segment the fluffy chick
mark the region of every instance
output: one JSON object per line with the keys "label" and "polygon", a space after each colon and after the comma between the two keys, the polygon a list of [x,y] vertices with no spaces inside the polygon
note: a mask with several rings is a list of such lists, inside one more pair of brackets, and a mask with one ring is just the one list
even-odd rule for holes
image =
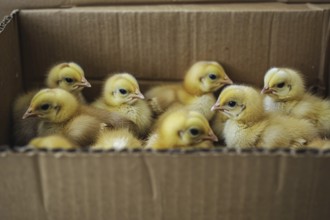
{"label": "fluffy chick", "polygon": [[210,124],[210,125],[212,129],[218,138],[220,142],[220,139],[223,143],[225,137],[224,136],[224,130],[225,122],[227,121],[227,117],[223,114],[220,112],[215,112],[215,114],[213,118],[211,119]]}
{"label": "fluffy chick", "polygon": [[23,116],[23,120],[30,117],[37,117],[41,120],[38,126],[38,136],[45,136],[55,134],[63,135],[75,144],[83,147],[88,146],[93,143],[100,131],[106,127],[112,128],[127,127],[133,131],[135,128],[131,121],[116,113],[110,113],[103,110],[81,105],[75,97],[67,91],[60,89],[43,89],[36,94],[33,98],[28,109]]}
{"label": "fluffy chick", "polygon": [[228,117],[224,127],[224,134],[226,145],[229,147],[248,148],[258,147],[257,148],[263,147],[267,148],[278,147],[294,147],[292,148],[302,147],[317,136],[317,132],[313,125],[309,122],[307,120],[299,119],[279,114],[265,113],[263,106],[263,101],[262,97],[254,88],[241,85],[233,85],[224,89],[220,95],[217,101],[214,105],[211,110],[218,110]]}
{"label": "fluffy chick", "polygon": [[121,150],[127,148],[131,149],[142,148],[143,145],[141,141],[134,136],[128,129],[122,128],[124,129],[106,130],[100,132],[95,143],[92,147],[94,149],[110,149]]}
{"label": "fluffy chick", "polygon": [[317,138],[313,140],[308,144],[308,148],[317,149],[326,150],[330,149],[330,140],[326,139]]}
{"label": "fluffy chick", "polygon": [[303,77],[298,71],[287,68],[272,68],[265,73],[264,82],[264,87],[261,92],[267,95],[264,100],[264,106],[267,111],[280,112],[297,118],[309,120],[318,130],[319,134],[322,136],[330,136],[330,101],[321,99],[306,92]]}
{"label": "fluffy chick", "polygon": [[64,62],[66,63],[61,63],[54,66],[50,69],[46,78],[46,83],[47,87],[52,88],[61,88],[71,93],[76,96],[79,101],[83,103],[87,103],[86,102],[81,92],[83,88],[87,87],[91,87],[91,85],[87,80],[85,77],[84,70],[77,64],[73,62]]}
{"label": "fluffy chick", "polygon": [[180,110],[172,112],[165,117],[158,125],[153,134],[149,138],[147,143],[146,148],[160,149],[183,148],[188,147],[205,148],[209,148],[213,146],[212,141],[219,141],[215,135],[210,127],[208,122],[204,116],[199,112],[184,110]]}
{"label": "fluffy chick", "polygon": [[[85,100],[81,93],[82,89],[85,87],[91,87],[90,83],[85,78],[83,69],[77,64],[72,62],[67,63],[61,63],[51,68],[47,75],[46,81],[46,85],[51,88],[61,88],[73,94],[81,103],[85,103]],[[33,138],[37,136],[37,128],[39,120],[38,118],[30,118],[22,121],[22,116],[28,107],[33,97],[39,90],[34,90],[20,96],[15,100],[13,108],[14,134],[15,145],[22,146],[26,144]]]}
{"label": "fluffy chick", "polygon": [[29,142],[28,146],[39,149],[41,148],[54,149],[74,149],[78,147],[78,146],[74,144],[69,140],[63,136],[59,135],[49,135],[51,136],[39,137],[34,138]]}
{"label": "fluffy chick", "polygon": [[[225,85],[232,84],[232,82],[225,72],[223,68],[219,63],[210,61],[199,61],[192,65],[187,71],[182,84],[164,85],[155,87],[150,90],[146,93],[146,97],[149,101],[153,111],[158,115],[162,113],[170,106],[174,103],[180,103],[186,105],[191,105],[195,103],[197,107],[195,110],[209,113],[205,115],[209,120],[213,115],[213,113],[209,111],[210,107],[211,107],[215,100],[215,99],[212,93],[216,91]],[[213,101],[209,102],[210,98]],[[201,99],[200,97],[204,95]]]}
{"label": "fluffy chick", "polygon": [[140,91],[139,85],[135,77],[128,73],[121,73],[110,76],[105,82],[103,90],[102,97],[95,101],[92,105],[96,107],[120,114],[125,116],[137,125],[137,134],[142,137],[146,136],[152,123],[152,112],[149,106],[145,100],[143,95]]}

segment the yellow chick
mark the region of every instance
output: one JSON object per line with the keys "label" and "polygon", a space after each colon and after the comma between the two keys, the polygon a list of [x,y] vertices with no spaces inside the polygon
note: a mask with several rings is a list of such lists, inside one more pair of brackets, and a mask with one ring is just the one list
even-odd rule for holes
{"label": "yellow chick", "polygon": [[61,88],[71,93],[76,96],[79,101],[83,103],[87,103],[86,102],[81,92],[83,88],[87,87],[91,87],[91,85],[87,80],[85,77],[84,70],[77,64],[73,62],[68,62],[66,63],[61,63],[54,66],[50,69],[46,78],[46,83],[47,87],[52,88]]}
{"label": "yellow chick", "polygon": [[135,137],[128,129],[122,128],[124,129],[106,130],[102,131],[98,136],[96,141],[95,144],[93,144],[91,148],[94,149],[110,149],[121,150],[127,148],[131,149],[142,148],[143,144],[140,140]]}
{"label": "yellow chick", "polygon": [[227,121],[227,117],[223,114],[220,112],[215,112],[215,114],[213,118],[211,119],[210,124],[211,127],[214,132],[218,138],[219,140],[223,141],[225,137],[224,136],[223,132],[224,130],[225,122]]}
{"label": "yellow chick", "polygon": [[41,148],[54,149],[73,149],[78,148],[77,146],[73,144],[73,143],[63,136],[59,135],[49,135],[51,136],[39,137],[34,138],[29,142],[28,146],[39,149]]}
{"label": "yellow chick", "polygon": [[[85,100],[81,93],[81,92],[84,87],[91,87],[90,83],[85,79],[84,72],[78,64],[71,62],[69,63],[63,63],[56,65],[50,69],[47,75],[46,81],[46,85],[51,88],[61,88],[73,94],[81,103],[85,103]],[[24,120],[21,118],[24,113],[28,107],[33,97],[39,90],[34,90],[20,96],[15,100],[13,108],[14,129],[14,133],[15,145],[22,146],[26,144],[33,138],[37,136],[37,130],[39,119],[37,118],[31,118]]]}
{"label": "yellow chick", "polygon": [[225,142],[228,147],[247,148],[251,148],[255,147],[259,148],[263,147],[267,148],[278,147],[291,147],[296,148],[304,146],[310,141],[317,137],[317,132],[313,125],[309,122],[307,120],[299,119],[279,114],[266,113],[263,107],[263,98],[254,88],[241,85],[233,85],[224,89],[219,96],[218,100],[214,105],[211,110],[218,110],[228,117],[224,127],[224,132]]}
{"label": "yellow chick", "polygon": [[162,113],[170,106],[174,103],[180,103],[186,105],[196,105],[191,108],[202,113],[208,113],[203,115],[209,120],[214,114],[208,109],[215,103],[215,99],[212,93],[216,91],[225,85],[232,84],[232,80],[228,77],[223,68],[219,63],[210,61],[199,61],[192,65],[188,71],[187,71],[182,84],[165,85],[154,87],[146,93],[146,98],[148,99],[154,113],[158,115]]}
{"label": "yellow chick", "polygon": [[28,109],[23,116],[23,120],[30,117],[38,117],[41,121],[38,126],[38,136],[45,136],[55,134],[63,135],[75,144],[83,147],[88,146],[93,143],[100,131],[106,127],[112,128],[127,127],[132,130],[137,129],[132,122],[126,118],[118,114],[105,111],[87,106],[81,105],[75,97],[70,93],[61,89],[43,89],[36,94],[33,98]]}
{"label": "yellow chick", "polygon": [[317,138],[313,140],[308,144],[309,149],[310,148],[315,149],[327,150],[330,149],[330,140],[326,139]]}
{"label": "yellow chick", "polygon": [[138,130],[136,131],[138,136],[142,137],[146,136],[152,123],[152,112],[148,104],[144,99],[144,95],[140,92],[139,85],[135,77],[128,73],[118,73],[120,74],[115,74],[108,78],[105,82],[103,90],[102,97],[97,100],[92,104],[93,106],[123,115],[128,118],[137,125]]}
{"label": "yellow chick", "polygon": [[265,73],[264,82],[264,87],[261,92],[267,95],[264,100],[264,106],[267,111],[280,112],[293,117],[309,120],[318,130],[319,134],[322,136],[330,136],[330,100],[323,100],[306,92],[302,75],[295,70],[287,68],[272,68]]}
{"label": "yellow chick", "polygon": [[213,147],[212,141],[219,141],[215,135],[210,127],[208,122],[204,116],[199,112],[184,110],[180,110],[172,112],[165,117],[158,125],[153,134],[149,138],[147,143],[146,148],[159,149],[183,148],[187,147],[204,148],[208,148]]}

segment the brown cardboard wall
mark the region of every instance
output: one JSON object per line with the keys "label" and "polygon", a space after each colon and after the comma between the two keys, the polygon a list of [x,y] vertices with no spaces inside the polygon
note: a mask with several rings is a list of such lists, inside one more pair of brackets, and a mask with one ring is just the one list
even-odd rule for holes
{"label": "brown cardboard wall", "polygon": [[43,187],[41,171],[41,167],[38,160],[39,158],[35,155],[33,156],[13,154],[6,156],[6,153],[0,152],[0,174],[1,178],[0,185],[0,219],[7,220],[43,220],[47,219],[45,206],[46,202],[43,197]]}
{"label": "brown cardboard wall", "polygon": [[47,219],[57,219],[84,220],[90,219],[151,220],[226,219],[244,220],[248,219],[287,220],[324,220],[329,219],[330,213],[328,206],[330,202],[330,194],[328,172],[330,161],[330,156],[276,154],[250,154],[199,152],[187,154],[173,153],[113,153],[42,153],[35,155],[3,153],[0,162],[1,167],[11,165],[9,170],[4,169],[0,170],[0,176],[8,175],[8,179],[0,182],[0,191],[3,198],[13,203],[7,204],[1,198],[0,219],[22,219],[26,220]]}
{"label": "brown cardboard wall", "polygon": [[12,17],[10,16],[5,19],[0,26],[0,67],[0,84],[1,98],[0,119],[1,123],[0,128],[0,146],[4,144],[8,144],[10,135],[11,135],[10,130],[11,123],[10,120],[11,107],[13,100],[22,89],[21,72],[19,47],[18,32],[18,28],[16,16]]}
{"label": "brown cardboard wall", "polygon": [[140,80],[180,80],[189,66],[197,60],[216,60],[223,64],[227,72],[234,81],[252,84],[261,87],[265,71],[272,66],[286,66],[296,68],[305,74],[309,86],[317,87],[322,94],[325,88],[324,78],[325,52],[322,48],[327,44],[324,28],[329,24],[328,11],[312,5],[301,4],[289,5],[277,3],[270,4],[238,4],[216,5],[188,5],[122,6],[62,9],[32,10],[21,10],[20,17],[24,76],[30,76],[26,83],[30,86],[29,82],[42,82],[47,69],[55,62],[63,60],[73,60],[81,64],[85,68],[87,77],[92,80],[101,80],[109,73],[119,71],[127,71],[132,73]]}

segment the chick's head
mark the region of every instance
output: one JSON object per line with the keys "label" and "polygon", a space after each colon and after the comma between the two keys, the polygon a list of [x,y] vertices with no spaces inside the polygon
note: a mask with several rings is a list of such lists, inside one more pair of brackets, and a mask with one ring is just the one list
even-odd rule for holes
{"label": "chick's head", "polygon": [[279,101],[285,101],[295,99],[301,97],[304,93],[305,89],[304,86],[304,82],[302,76],[296,71],[292,69],[286,68],[271,68],[266,72],[264,79],[264,88],[262,89],[262,93],[266,94]]}
{"label": "chick's head", "polygon": [[226,85],[233,83],[231,79],[228,77],[223,68],[219,63],[210,61],[199,61],[190,67],[185,76],[183,85],[186,90],[191,94],[199,96],[207,93],[211,93],[217,90]]}
{"label": "chick's head", "polygon": [[134,104],[137,100],[141,99],[145,99],[143,95],[140,91],[138,83],[134,76],[130,74],[126,73],[120,73],[112,76],[106,80],[103,91],[103,96],[106,103],[111,106],[119,106],[123,104],[127,104],[130,105]]}
{"label": "chick's head", "polygon": [[208,140],[214,141],[218,141],[209,124],[205,117],[201,114],[197,112],[193,111],[188,111],[180,110],[174,112],[170,114],[165,118],[160,126],[159,134],[160,138],[164,141],[163,144],[168,146],[163,147],[185,147],[197,145],[202,142]]}
{"label": "chick's head", "polygon": [[91,87],[91,85],[87,80],[85,77],[83,69],[77,64],[72,62],[68,62],[70,63],[62,63],[55,66],[49,71],[46,81],[47,86],[50,88],[60,88],[70,92],[77,92],[81,91],[84,87]]}
{"label": "chick's head", "polygon": [[240,85],[231,85],[233,86],[226,87],[220,94],[218,99],[211,109],[213,111],[218,110],[226,116],[231,119],[238,121],[242,121],[246,122],[258,120],[262,115],[263,117],[264,110],[263,106],[262,97],[254,88],[246,86]]}
{"label": "chick's head", "polygon": [[43,89],[38,92],[32,99],[29,107],[23,116],[23,119],[30,117],[38,117],[43,120],[52,122],[57,123],[65,121],[71,118],[76,112],[78,108],[78,102],[74,96],[68,92],[64,90],[60,89]]}

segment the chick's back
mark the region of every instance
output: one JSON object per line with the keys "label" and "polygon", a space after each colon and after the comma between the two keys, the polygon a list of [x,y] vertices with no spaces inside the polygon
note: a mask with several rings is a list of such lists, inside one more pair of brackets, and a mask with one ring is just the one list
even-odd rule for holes
{"label": "chick's back", "polygon": [[37,132],[39,120],[38,118],[30,118],[23,120],[22,117],[28,108],[31,101],[34,96],[38,91],[39,90],[34,90],[20,96],[14,101],[13,112],[13,124],[15,145],[22,146],[28,144],[29,141],[33,138],[37,136]]}

